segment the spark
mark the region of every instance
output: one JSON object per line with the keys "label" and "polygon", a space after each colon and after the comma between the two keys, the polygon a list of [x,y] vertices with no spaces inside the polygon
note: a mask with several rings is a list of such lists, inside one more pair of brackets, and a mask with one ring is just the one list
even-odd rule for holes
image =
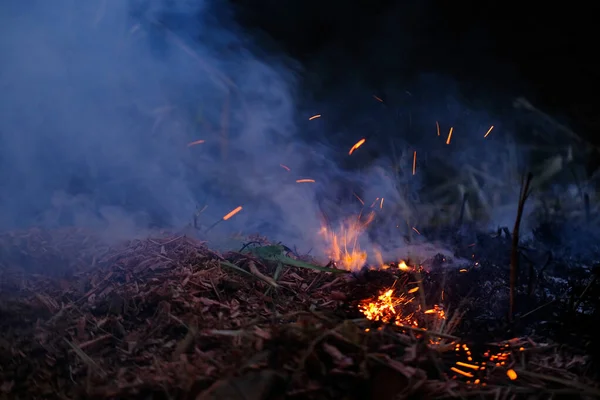
{"label": "spark", "polygon": [[315,183],[315,180],[311,179],[300,179],[296,180],[296,183]]}
{"label": "spark", "polygon": [[349,151],[349,155],[353,154],[352,153],[366,142],[366,139],[364,138],[362,139],[361,139],[351,147]]}
{"label": "spark", "polygon": [[187,147],[191,147],[197,145],[205,143],[205,140],[198,140],[191,142],[187,144]]}
{"label": "spark", "polygon": [[226,221],[238,213],[242,210],[242,206],[239,206],[224,216],[222,219]]}
{"label": "spark", "polygon": [[458,361],[457,363],[456,361],[456,365],[472,369],[477,370],[481,369],[480,368],[479,366],[462,362]]}
{"label": "spark", "polygon": [[473,377],[474,377],[472,373],[466,372],[454,367],[451,367],[450,369],[455,372],[466,377],[472,378]]}
{"label": "spark", "polygon": [[289,172],[290,171],[292,170],[287,166],[283,164],[280,164],[280,168],[281,167]]}
{"label": "spark", "polygon": [[494,127],[493,124],[488,130],[484,136],[485,139],[489,134],[490,134]]}
{"label": "spark", "polygon": [[317,114],[312,116],[309,118],[309,121],[312,121],[313,120],[321,117],[321,114]]}
{"label": "spark", "polygon": [[370,208],[373,208],[378,201],[379,201],[379,197],[377,197],[371,205]]}
{"label": "spark", "polygon": [[451,140],[453,131],[453,127],[451,127],[449,131],[448,138],[447,136],[446,144],[449,145]]}
{"label": "spark", "polygon": [[411,294],[416,292],[420,289],[419,288],[418,286],[413,288],[407,291],[409,292],[407,293]]}
{"label": "spark", "polygon": [[439,123],[440,122],[436,121],[437,135],[438,136],[440,136],[440,128]]}
{"label": "spark", "polygon": [[383,207],[384,198],[381,198],[380,207],[381,210]]}
{"label": "spark", "polygon": [[518,376],[516,372],[512,369],[509,369],[507,372],[507,376],[508,376],[510,380],[516,380]]}
{"label": "spark", "polygon": [[353,193],[353,194],[363,206],[365,205],[364,201],[355,193]]}
{"label": "spark", "polygon": [[417,153],[415,150],[413,154],[413,158],[412,175],[414,176],[416,173],[416,163]]}
{"label": "spark", "polygon": [[373,95],[373,98],[382,103],[384,102],[381,98],[375,95]]}
{"label": "spark", "polygon": [[419,231],[416,227],[412,227],[412,230],[416,232],[417,234],[421,235]]}
{"label": "spark", "polygon": [[461,269],[458,271],[462,273],[467,272],[467,269]]}

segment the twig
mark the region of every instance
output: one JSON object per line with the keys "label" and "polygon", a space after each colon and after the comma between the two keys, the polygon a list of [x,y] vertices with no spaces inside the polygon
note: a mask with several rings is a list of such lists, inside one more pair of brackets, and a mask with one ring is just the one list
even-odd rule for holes
{"label": "twig", "polygon": [[519,254],[518,250],[519,236],[519,231],[525,203],[530,193],[530,185],[533,177],[531,173],[528,173],[526,177],[523,178],[520,192],[517,215],[512,235],[512,242],[510,268],[510,286],[509,309],[509,317],[508,315],[509,322],[512,322],[515,308],[515,295],[517,279],[518,265],[518,260]]}

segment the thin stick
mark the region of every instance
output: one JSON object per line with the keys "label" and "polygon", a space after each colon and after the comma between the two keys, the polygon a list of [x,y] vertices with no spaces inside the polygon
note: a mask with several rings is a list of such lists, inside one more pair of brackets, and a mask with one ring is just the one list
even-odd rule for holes
{"label": "thin stick", "polygon": [[519,231],[524,208],[525,203],[530,193],[530,186],[533,175],[529,172],[526,177],[523,177],[519,199],[517,215],[512,235],[512,243],[510,267],[510,293],[509,314],[508,319],[512,324],[515,306],[515,294],[516,290],[519,255],[518,253],[519,235]]}

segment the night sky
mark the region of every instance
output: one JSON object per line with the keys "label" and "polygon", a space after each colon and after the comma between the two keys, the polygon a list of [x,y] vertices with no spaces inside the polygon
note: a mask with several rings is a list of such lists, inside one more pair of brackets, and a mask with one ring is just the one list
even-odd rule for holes
{"label": "night sky", "polygon": [[600,141],[594,134],[600,126],[597,95],[600,74],[594,54],[594,15],[591,5],[568,6],[563,3],[521,3],[501,1],[468,1],[458,2],[436,1],[405,2],[392,0],[319,1],[315,0],[232,0],[237,6],[237,18],[260,38],[267,38],[310,70],[329,64],[335,66],[327,72],[332,75],[344,64],[349,69],[360,70],[360,78],[368,82],[374,89],[393,78],[409,80],[415,73],[432,72],[450,75],[460,83],[462,89],[481,97],[496,97],[499,88],[508,96],[524,96],[546,112],[571,126],[581,135],[596,143]]}

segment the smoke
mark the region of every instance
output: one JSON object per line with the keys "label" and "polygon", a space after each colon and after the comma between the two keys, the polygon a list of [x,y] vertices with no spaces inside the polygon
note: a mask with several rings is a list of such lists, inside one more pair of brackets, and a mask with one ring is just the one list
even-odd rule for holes
{"label": "smoke", "polygon": [[[305,69],[280,53],[268,53],[234,22],[232,12],[222,1],[131,1],[108,0],[93,2],[28,0],[0,3],[0,53],[4,59],[0,67],[0,230],[34,225],[47,227],[70,226],[87,227],[117,238],[148,234],[150,228],[184,229],[196,217],[200,233],[210,229],[211,240],[234,233],[259,233],[305,252],[325,253],[323,238],[318,233],[324,215],[334,229],[344,220],[372,207],[378,215],[361,244],[364,249],[376,248],[387,258],[406,257],[405,252],[421,252],[429,256],[442,249],[438,246],[415,250],[428,239],[419,233],[442,211],[456,219],[464,191],[471,191],[467,218],[489,225],[511,225],[516,211],[519,168],[528,157],[513,145],[510,138],[516,128],[513,110],[503,115],[487,114],[485,105],[466,105],[456,84],[450,79],[407,68],[416,62],[412,40],[425,33],[407,26],[401,43],[388,39],[398,20],[391,17],[381,19],[381,29],[354,46],[361,49],[350,55],[332,41]],[[433,189],[454,184],[450,197],[444,199]],[[425,10],[420,6],[412,13],[395,9],[406,21]],[[347,150],[363,137],[366,143],[350,157]],[[225,222],[222,217],[240,205],[244,209]],[[446,143],[450,127],[454,131],[450,145]],[[299,179],[315,179],[315,183],[295,183]],[[484,209],[485,218],[475,214],[475,209]],[[482,166],[479,171],[468,171],[470,165]],[[482,137],[493,124],[495,128],[487,138]]]}
{"label": "smoke", "polygon": [[[238,30],[227,10],[208,2],[143,2],[111,0],[90,3],[65,0],[50,2],[30,0],[21,2],[2,2],[0,9],[2,67],[0,71],[0,228],[5,229],[35,225],[50,227],[74,225],[106,230],[121,237],[151,227],[185,228],[199,208],[207,207],[199,216],[201,228],[206,228],[239,205],[244,207],[240,213],[212,230],[255,232],[281,239],[305,241],[319,229],[314,190],[296,184],[292,174],[279,166],[282,162],[300,172],[310,159],[295,130],[295,65],[288,60],[263,54]],[[200,140],[205,142],[188,147],[188,143]]]}

